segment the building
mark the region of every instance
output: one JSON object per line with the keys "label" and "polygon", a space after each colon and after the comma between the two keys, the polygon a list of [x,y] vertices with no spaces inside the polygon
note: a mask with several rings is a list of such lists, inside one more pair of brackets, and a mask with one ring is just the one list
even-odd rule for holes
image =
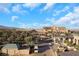
{"label": "building", "polygon": [[43,32],[59,32],[64,33],[68,33],[68,30],[64,27],[53,26],[51,27],[44,27],[43,30],[44,28]]}
{"label": "building", "polygon": [[73,38],[73,43],[76,43],[74,44],[79,45],[79,35],[75,34],[73,34],[74,40]]}
{"label": "building", "polygon": [[2,51],[2,53],[4,53],[10,56],[23,56],[21,55],[25,56],[23,55],[29,55],[29,49],[28,48],[24,49],[21,49],[19,45],[15,44],[7,44],[1,49]]}
{"label": "building", "polygon": [[51,28],[53,32],[58,32],[59,31],[59,27],[55,26],[52,26]]}
{"label": "building", "polygon": [[68,33],[68,30],[64,27],[60,27],[58,28],[59,32],[64,33]]}

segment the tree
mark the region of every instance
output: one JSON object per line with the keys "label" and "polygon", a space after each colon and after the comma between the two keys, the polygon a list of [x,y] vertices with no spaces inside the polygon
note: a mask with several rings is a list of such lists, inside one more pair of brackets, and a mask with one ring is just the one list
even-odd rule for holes
{"label": "tree", "polygon": [[8,39],[7,39],[9,43],[13,43],[15,38],[14,37],[12,34]]}
{"label": "tree", "polygon": [[32,36],[27,36],[29,37],[25,37],[25,42],[30,46],[34,45],[34,40],[33,42]]}

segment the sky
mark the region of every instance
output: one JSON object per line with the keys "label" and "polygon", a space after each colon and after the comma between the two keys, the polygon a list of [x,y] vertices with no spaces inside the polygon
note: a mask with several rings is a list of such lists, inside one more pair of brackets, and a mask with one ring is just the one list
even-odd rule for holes
{"label": "sky", "polygon": [[8,26],[11,27],[26,28],[41,28],[45,26],[45,27],[48,26],[63,26],[67,28],[73,28],[71,29],[76,28],[74,29],[79,28],[79,3],[0,3],[0,25]]}

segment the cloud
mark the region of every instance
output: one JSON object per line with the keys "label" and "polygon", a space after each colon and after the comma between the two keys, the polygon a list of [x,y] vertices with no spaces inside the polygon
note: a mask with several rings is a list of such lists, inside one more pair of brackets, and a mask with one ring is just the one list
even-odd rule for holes
{"label": "cloud", "polygon": [[19,18],[18,16],[12,16],[11,19],[13,22]]}
{"label": "cloud", "polygon": [[42,11],[46,11],[47,10],[55,5],[55,3],[47,3],[43,9],[40,10]]}
{"label": "cloud", "polygon": [[27,11],[25,9],[24,11],[21,5],[22,4],[17,4],[12,7],[12,11],[16,13],[23,14],[27,13]]}
{"label": "cloud", "polygon": [[55,22],[54,24],[65,24],[72,20],[73,16],[72,17],[72,13],[68,13],[68,14],[63,17],[62,17]]}
{"label": "cloud", "polygon": [[79,24],[79,20],[75,20],[71,21],[72,26],[74,24]]}
{"label": "cloud", "polygon": [[62,13],[67,12],[71,12],[69,11],[70,7],[71,6],[65,6],[64,8],[60,10],[56,10],[54,11],[53,16],[56,16],[61,14]]}
{"label": "cloud", "polygon": [[47,22],[53,23],[56,22],[55,18],[47,18],[46,21]]}
{"label": "cloud", "polygon": [[27,25],[23,23],[21,23],[20,26],[20,28],[27,28]]}
{"label": "cloud", "polygon": [[0,4],[0,12],[6,13],[10,13],[10,11],[7,6],[9,4]]}
{"label": "cloud", "polygon": [[29,28],[29,25],[27,23],[21,22],[17,22],[17,24],[18,24],[20,28]]}
{"label": "cloud", "polygon": [[79,12],[79,7],[78,7],[74,9],[74,12],[71,12],[69,13],[65,16],[61,18],[56,22],[60,23],[58,22],[69,23],[67,22],[71,23],[73,21],[78,21],[79,17],[79,13],[78,10]]}
{"label": "cloud", "polygon": [[29,25],[33,26],[31,27],[34,28],[41,28],[45,26],[50,26],[50,24],[46,23],[41,24],[43,23],[34,23]]}
{"label": "cloud", "polygon": [[44,24],[40,23],[30,23],[28,24],[20,22],[18,23],[20,28],[28,28],[32,29],[45,27],[46,26],[50,26],[50,24],[48,23],[42,23]]}
{"label": "cloud", "polygon": [[52,18],[48,18],[47,21],[51,22],[53,25],[66,26],[73,28],[79,28],[79,7],[75,7],[73,12],[67,12],[69,13],[65,15],[65,16],[58,19],[53,18],[52,16]]}
{"label": "cloud", "polygon": [[3,7],[0,7],[0,11],[6,13],[10,13],[10,12],[7,8]]}
{"label": "cloud", "polygon": [[[72,19],[69,19],[73,16],[69,16],[73,13],[68,13],[68,14],[63,17],[62,17],[59,19],[53,18],[55,17],[48,18],[45,20],[52,23],[53,24],[59,24],[66,23]],[[63,10],[56,11],[56,13],[52,14],[57,17],[58,16],[63,12],[67,11],[67,9],[68,11],[68,7],[66,7],[62,9]],[[65,8],[66,8],[67,8],[66,10]]]}
{"label": "cloud", "polygon": [[30,8],[31,10],[39,6],[40,5],[42,4],[38,3],[26,3],[22,5],[24,6],[22,7]]}

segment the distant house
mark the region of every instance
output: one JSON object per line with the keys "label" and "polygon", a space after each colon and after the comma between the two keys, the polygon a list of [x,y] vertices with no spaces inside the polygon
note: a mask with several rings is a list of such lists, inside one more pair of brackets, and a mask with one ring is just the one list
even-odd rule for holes
{"label": "distant house", "polygon": [[23,55],[29,55],[29,49],[28,48],[22,49],[21,49],[19,45],[15,44],[6,44],[2,49],[2,53],[4,53],[8,55],[12,56],[16,55],[14,56],[23,56],[21,55],[25,56]]}

